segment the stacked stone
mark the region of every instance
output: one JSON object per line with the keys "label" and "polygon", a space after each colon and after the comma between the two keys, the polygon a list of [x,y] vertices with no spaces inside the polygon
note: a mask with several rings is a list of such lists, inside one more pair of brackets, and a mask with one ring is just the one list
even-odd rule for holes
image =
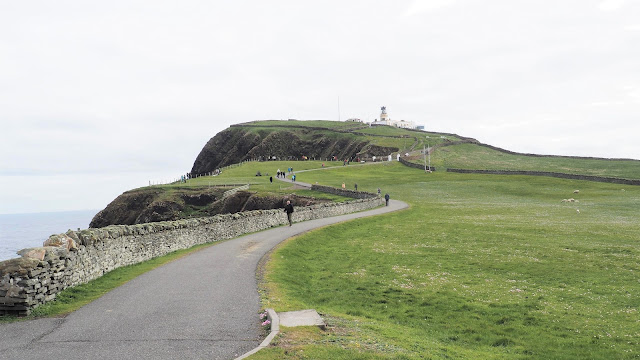
{"label": "stacked stone", "polygon": [[8,314],[25,315],[40,304],[53,300],[58,292],[69,286],[70,281],[74,278],[73,265],[77,246],[75,241],[70,237],[64,234],[50,236],[42,248],[36,248],[24,249],[18,252],[21,258],[13,259],[0,263],[0,315]]}
{"label": "stacked stone", "polygon": [[[260,210],[202,218],[134,225],[115,225],[97,229],[88,229],[80,231],[69,231],[65,234],[53,235],[44,243],[44,247],[25,249],[17,253],[23,257],[0,262],[0,314],[27,315],[34,308],[54,299],[58,293],[66,288],[88,282],[116,268],[137,263],[181,249],[185,249],[200,244],[234,238],[247,233],[256,232],[288,223],[286,215],[280,208],[273,210]],[[371,199],[362,199],[341,203],[326,203],[305,207],[297,207],[294,216],[294,221],[304,221],[366,210],[381,205],[384,200],[370,193]]]}
{"label": "stacked stone", "polygon": [[313,190],[332,194],[337,195],[348,197],[356,199],[370,199],[374,198],[378,196],[377,194],[370,193],[362,191],[356,191],[352,190],[335,188],[321,185],[313,184],[310,190]]}

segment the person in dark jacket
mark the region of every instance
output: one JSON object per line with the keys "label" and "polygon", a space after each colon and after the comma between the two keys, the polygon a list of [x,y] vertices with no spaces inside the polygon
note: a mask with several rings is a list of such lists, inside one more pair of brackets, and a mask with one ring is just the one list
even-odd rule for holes
{"label": "person in dark jacket", "polygon": [[293,205],[291,204],[290,200],[287,200],[284,210],[287,214],[288,221],[290,225],[291,227],[292,225],[292,214],[294,211]]}
{"label": "person in dark jacket", "polygon": [[386,193],[384,197],[386,202],[386,206],[388,206],[389,205],[389,201],[390,197],[388,193]]}

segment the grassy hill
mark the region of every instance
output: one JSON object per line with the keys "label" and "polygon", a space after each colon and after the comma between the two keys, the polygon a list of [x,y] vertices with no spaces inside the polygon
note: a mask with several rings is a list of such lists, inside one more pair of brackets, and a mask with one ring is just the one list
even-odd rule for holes
{"label": "grassy hill", "polygon": [[[409,161],[422,165],[425,157],[420,151],[426,146],[431,146],[431,165],[440,171],[448,168],[485,170],[511,170],[540,171],[633,179],[640,179],[640,160],[620,159],[585,158],[566,156],[543,156],[532,154],[519,154],[482,144],[474,139],[458,135],[402,129],[388,126],[369,127],[363,123],[327,121],[270,120],[250,122],[234,125],[210,140],[210,146],[205,146],[194,165],[194,173],[203,173],[219,167],[251,159],[276,155],[278,159],[299,159],[303,156],[319,159],[326,159],[335,154],[339,160],[358,157],[368,159],[374,156],[385,157],[391,153],[410,154]],[[239,141],[247,146],[237,146]],[[241,155],[236,153],[239,148]]]}
{"label": "grassy hill", "polygon": [[417,148],[422,148],[429,135],[433,145],[451,141],[458,141],[462,139],[455,135],[428,133],[384,126],[371,128],[362,123],[327,121],[273,121],[258,121],[234,125],[216,135],[207,142],[195,160],[191,174],[205,174],[224,166],[248,160],[275,158],[279,160],[300,159],[304,157],[312,159],[326,160],[334,157],[339,160],[350,159],[369,159],[374,156],[380,157],[399,152],[403,153],[412,151]]}
{"label": "grassy hill", "polygon": [[[637,215],[640,211],[640,187],[540,177],[457,174],[444,172],[428,174],[393,162],[367,166],[354,165],[299,173],[299,180],[339,187],[343,181],[350,187],[357,182],[360,190],[373,191],[380,187],[394,198],[408,202],[412,208],[401,213],[354,221],[320,230],[292,239],[274,252],[268,265],[264,285],[264,305],[281,311],[315,308],[329,320],[329,330],[287,328],[276,341],[276,346],[259,352],[250,359],[412,359],[435,358],[496,359],[621,359],[637,357],[639,290],[637,274],[640,269],[640,229],[637,225]],[[269,169],[270,163],[248,163],[237,169],[248,174]],[[575,197],[579,203],[562,203],[562,198]],[[271,163],[282,168],[286,163]]]}
{"label": "grassy hill", "polygon": [[[565,156],[539,156],[506,152],[479,144],[470,143],[453,145],[434,148],[431,154],[431,164],[437,169],[457,168],[462,169],[487,170],[512,170],[539,171],[596,176],[612,177],[628,179],[640,179],[640,161],[628,159],[581,158]],[[423,164],[423,155],[415,153],[412,157],[412,162]]]}

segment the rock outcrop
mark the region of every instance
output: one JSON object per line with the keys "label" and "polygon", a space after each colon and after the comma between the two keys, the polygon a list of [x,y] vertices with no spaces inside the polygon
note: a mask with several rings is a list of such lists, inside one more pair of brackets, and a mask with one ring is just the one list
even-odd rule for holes
{"label": "rock outcrop", "polygon": [[259,196],[249,191],[238,191],[226,197],[222,196],[225,189],[210,188],[204,189],[174,190],[169,192],[162,188],[142,188],[126,192],[115,199],[104,209],[94,216],[90,224],[90,228],[100,228],[112,225],[131,225],[164,221],[171,221],[196,217],[235,213],[252,210],[265,210],[282,208],[287,200],[291,200],[295,206],[309,206],[330,201],[305,197],[291,194],[285,197]]}
{"label": "rock outcrop", "polygon": [[339,160],[346,159],[353,159],[357,157],[384,156],[399,150],[395,147],[372,146],[363,134],[329,129],[321,129],[298,127],[271,127],[245,126],[237,125],[229,128],[217,134],[209,140],[197,157],[191,171],[193,175],[205,174],[228,165],[238,163],[250,159],[266,160],[275,158],[279,160],[300,159],[304,156],[311,159],[326,159],[334,157]]}

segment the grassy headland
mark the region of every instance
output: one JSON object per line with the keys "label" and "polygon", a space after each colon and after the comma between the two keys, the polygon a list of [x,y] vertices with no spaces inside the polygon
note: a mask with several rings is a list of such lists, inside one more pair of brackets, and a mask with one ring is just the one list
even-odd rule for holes
{"label": "grassy headland", "polygon": [[[637,357],[640,334],[639,317],[640,228],[636,222],[640,209],[640,187],[627,186],[541,177],[426,173],[394,164],[352,167],[304,173],[305,181],[337,186],[343,182],[358,183],[359,189],[372,191],[378,187],[411,205],[411,209],[395,214],[358,220],[309,233],[288,242],[273,253],[267,268],[264,305],[280,311],[314,308],[328,316],[332,329],[309,337],[296,335],[299,330],[290,328],[278,341],[282,345],[259,352],[254,359],[342,358],[391,359],[399,358],[540,359],[620,359]],[[577,198],[578,203],[562,203],[562,198]]]}
{"label": "grassy headland", "polygon": [[[506,153],[487,147],[475,144],[460,144],[436,148],[431,155],[431,163],[436,169],[457,168],[463,169],[514,170],[556,172],[561,173],[623,178],[628,179],[640,179],[640,160],[615,160],[583,158],[579,159],[568,157],[538,157]],[[413,161],[421,163],[422,159]]]}

